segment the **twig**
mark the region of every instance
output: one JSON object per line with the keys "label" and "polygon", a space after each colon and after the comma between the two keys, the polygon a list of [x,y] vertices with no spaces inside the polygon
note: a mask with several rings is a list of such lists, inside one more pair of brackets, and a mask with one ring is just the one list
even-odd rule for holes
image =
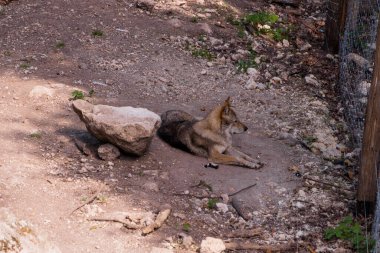
{"label": "twig", "polygon": [[186,196],[196,198],[202,199],[204,198],[208,198],[211,196],[207,195],[197,195],[182,193],[175,193],[172,195],[177,196]]}
{"label": "twig", "polygon": [[166,209],[164,210],[159,212],[159,213],[156,218],[156,220],[151,224],[146,227],[142,230],[142,235],[146,235],[154,231],[155,229],[160,228],[168,217],[171,211],[170,209]]}
{"label": "twig", "polygon": [[240,190],[238,190],[238,191],[228,195],[230,197],[231,197],[238,194],[238,193],[242,193],[241,192],[249,189],[257,185],[256,183],[253,184],[244,188]]}
{"label": "twig", "polygon": [[100,190],[97,190],[87,201],[76,208],[70,213],[72,214],[76,211],[83,207],[83,206],[87,205],[91,203],[98,198],[98,196],[100,192]]}
{"label": "twig", "polygon": [[229,242],[228,242],[226,242],[225,245],[227,250],[259,250],[273,252],[277,252],[288,251],[295,248],[296,244],[294,243],[286,244],[272,245],[260,245],[252,243]]}
{"label": "twig", "polygon": [[307,248],[310,253],[316,253],[316,251],[309,245],[308,244]]}
{"label": "twig", "polygon": [[126,227],[130,229],[138,229],[142,227],[143,226],[132,223],[128,221],[124,221],[120,219],[116,218],[90,218],[89,221],[98,221],[113,222],[117,222],[122,224]]}
{"label": "twig", "polygon": [[350,190],[342,186],[331,183],[321,181],[321,180],[314,179],[310,177],[306,176],[304,176],[304,179],[316,182],[321,184],[326,185],[333,187],[338,188],[342,190],[350,192]]}
{"label": "twig", "polygon": [[263,233],[263,230],[261,228],[257,228],[257,229],[250,230],[236,231],[226,234],[225,237],[230,238],[249,238],[259,236]]}

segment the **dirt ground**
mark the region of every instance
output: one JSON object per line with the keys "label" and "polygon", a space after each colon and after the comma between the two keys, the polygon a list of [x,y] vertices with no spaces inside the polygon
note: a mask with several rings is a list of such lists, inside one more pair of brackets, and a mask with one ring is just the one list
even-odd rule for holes
{"label": "dirt ground", "polygon": [[[351,252],[344,243],[323,241],[323,231],[348,213],[352,199],[317,181],[336,183],[353,192],[352,180],[344,176],[348,168],[326,159],[323,149],[304,148],[304,140],[323,131],[322,139],[335,141],[333,152],[350,153],[343,145],[345,138],[340,126],[339,105],[333,100],[336,59],[322,50],[323,41],[320,23],[323,18],[323,3],[319,1],[307,1],[297,8],[271,5],[266,1],[232,1],[226,2],[208,1],[157,1],[152,12],[136,8],[135,3],[129,0],[79,1],[66,0],[60,1],[18,0],[0,8],[0,137],[2,142],[0,156],[0,207],[6,207],[18,217],[30,222],[63,252],[149,252],[155,247],[171,249],[175,252],[194,252],[206,236],[227,239],[229,231],[263,228],[261,237],[244,239],[255,243],[275,245],[294,242],[299,246],[288,252]],[[203,116],[216,105],[231,95],[235,109],[249,128],[248,132],[234,137],[235,145],[265,163],[263,169],[255,170],[222,165],[216,170],[204,167],[206,160],[173,148],[155,137],[148,153],[139,158],[126,155],[111,163],[80,153],[73,139],[78,138],[94,141],[71,107],[71,92],[76,89],[95,93],[88,100],[95,104],[144,107],[158,113],[171,109],[182,109],[198,116]],[[269,85],[264,89],[246,89],[248,74],[236,73],[236,64],[228,58],[250,43],[238,37],[236,27],[227,22],[226,17],[256,10],[271,10],[299,28],[299,32],[289,39],[290,46],[260,37],[252,39],[262,60],[258,68],[261,80]],[[89,221],[88,218],[117,211],[157,211],[163,206],[170,206],[172,210],[170,217],[162,227],[148,236],[141,236],[139,231],[125,229],[118,223]],[[219,39],[229,43],[225,50],[217,51],[218,57],[210,61],[194,57],[184,45],[196,41],[200,36]],[[249,211],[249,219],[243,220],[229,202],[227,212],[207,207],[208,199],[219,198],[221,194],[230,194],[255,183],[255,186],[237,195]],[[100,188],[100,198],[72,214],[70,213]],[[37,86],[48,87],[52,94],[40,97],[31,96],[30,91]],[[195,240],[191,246],[184,246],[178,239],[178,235],[185,232]],[[314,73],[322,86],[315,86],[305,83],[304,76]],[[92,34],[95,28],[105,33],[99,37]],[[312,47],[304,51],[299,43]],[[317,177],[315,181],[307,180],[306,176]],[[193,16],[201,12],[196,21]],[[309,31],[311,24],[316,30]]]}

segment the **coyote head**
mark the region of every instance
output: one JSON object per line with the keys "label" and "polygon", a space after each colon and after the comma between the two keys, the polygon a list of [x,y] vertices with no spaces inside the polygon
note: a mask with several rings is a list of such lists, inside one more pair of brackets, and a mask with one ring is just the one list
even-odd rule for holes
{"label": "coyote head", "polygon": [[228,97],[226,101],[224,103],[222,109],[221,117],[222,123],[222,127],[227,130],[231,134],[237,134],[245,132],[248,128],[248,127],[239,120],[235,112],[231,107],[230,97]]}

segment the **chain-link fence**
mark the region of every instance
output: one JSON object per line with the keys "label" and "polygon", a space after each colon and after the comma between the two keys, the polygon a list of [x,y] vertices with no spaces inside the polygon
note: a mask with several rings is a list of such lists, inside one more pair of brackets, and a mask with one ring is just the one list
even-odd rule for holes
{"label": "chain-link fence", "polygon": [[[342,102],[345,112],[345,117],[352,136],[352,145],[360,149],[362,142],[365,116],[369,89],[371,85],[374,63],[374,55],[376,48],[377,27],[379,14],[380,0],[349,0],[347,3],[347,10],[344,33],[340,43],[340,67],[339,88]],[[374,252],[380,253],[379,230],[380,212],[380,202],[378,204],[373,226],[373,237],[377,242],[377,246]]]}

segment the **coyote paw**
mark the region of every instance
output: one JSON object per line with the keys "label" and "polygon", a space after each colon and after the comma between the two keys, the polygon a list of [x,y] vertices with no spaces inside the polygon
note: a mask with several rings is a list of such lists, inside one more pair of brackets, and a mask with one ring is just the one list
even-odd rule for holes
{"label": "coyote paw", "polygon": [[214,169],[218,169],[219,167],[219,165],[214,163],[210,163],[212,162],[209,163],[204,165],[205,168],[209,168],[209,167]]}
{"label": "coyote paw", "polygon": [[257,161],[255,162],[250,162],[247,164],[247,168],[248,167],[252,169],[259,169],[263,167],[264,165],[264,163]]}

